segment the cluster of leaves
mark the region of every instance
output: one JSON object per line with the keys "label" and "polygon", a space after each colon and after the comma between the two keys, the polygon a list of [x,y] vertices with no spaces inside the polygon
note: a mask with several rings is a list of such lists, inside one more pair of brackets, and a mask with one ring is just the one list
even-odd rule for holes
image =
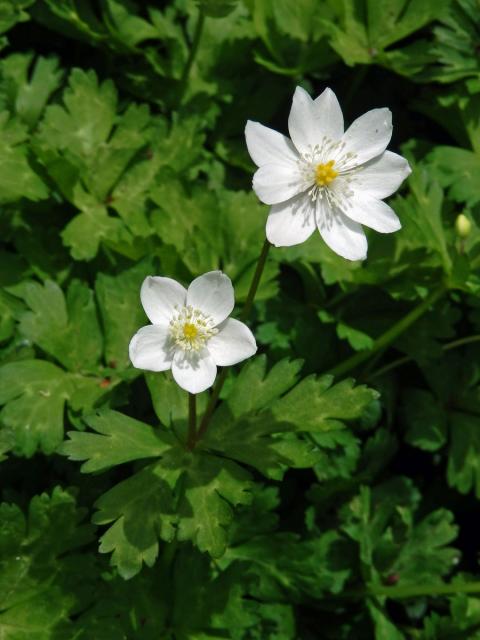
{"label": "cluster of leaves", "polygon": [[[0,479],[0,637],[6,640],[141,639],[326,640],[445,640],[480,637],[478,545],[473,519],[480,497],[480,186],[480,14],[477,0],[171,0],[159,3],[128,0],[4,0],[0,2]],[[263,242],[267,210],[249,189],[253,170],[242,134],[248,117],[284,131],[292,90],[299,83],[316,96],[329,80],[350,120],[372,107],[390,106],[394,117],[393,147],[408,157],[414,173],[391,203],[402,220],[403,230],[391,236],[371,234],[367,262],[350,264],[330,251],[316,234],[303,246],[271,250],[249,321],[261,347],[257,356],[230,373],[207,432],[192,451],[187,446],[187,396],[167,374],[143,374],[128,363],[128,342],[145,320],[138,292],[145,275],[164,274],[186,283],[205,271],[221,268],[233,279],[238,304],[244,302]],[[460,212],[468,219],[468,234],[455,225]],[[208,398],[198,397],[200,419]]]}

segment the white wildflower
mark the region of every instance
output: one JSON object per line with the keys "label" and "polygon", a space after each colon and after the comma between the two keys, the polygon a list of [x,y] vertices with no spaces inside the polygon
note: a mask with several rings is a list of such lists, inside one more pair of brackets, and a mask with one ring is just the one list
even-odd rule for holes
{"label": "white wildflower", "polygon": [[145,312],[152,324],[141,328],[130,341],[129,354],[133,365],[137,368],[153,371],[163,371],[171,368],[174,379],[183,388],[191,393],[199,393],[212,386],[216,377],[217,367],[233,365],[253,355],[257,349],[254,336],[244,323],[228,317],[234,308],[234,293],[231,280],[220,271],[211,271],[195,279],[187,290],[175,280],[164,277],[148,276],[141,286],[141,301]]}
{"label": "white wildflower", "polygon": [[401,225],[396,213],[381,200],[394,193],[411,171],[407,161],[403,157],[385,150],[390,141],[392,132],[391,113],[387,108],[374,109],[355,120],[345,133],[342,111],[335,95],[328,87],[315,101],[301,87],[296,88],[288,122],[291,139],[256,122],[248,121],[246,128],[246,140],[250,155],[259,168],[253,177],[253,188],[261,201],[272,206],[268,217],[266,230],[268,241],[277,246],[289,246],[305,242],[317,227],[327,245],[338,254],[350,260],[363,260],[367,253],[367,241],[361,224],[383,233],[390,233],[399,230]]}

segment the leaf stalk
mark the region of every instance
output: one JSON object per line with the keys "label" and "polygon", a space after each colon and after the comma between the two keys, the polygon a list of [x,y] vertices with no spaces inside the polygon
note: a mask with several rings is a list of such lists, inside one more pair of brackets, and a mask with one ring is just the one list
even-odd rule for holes
{"label": "leaf stalk", "polygon": [[385,332],[376,339],[371,349],[367,351],[360,352],[355,354],[332,369],[328,373],[337,377],[344,375],[368,359],[374,354],[383,349],[389,346],[424,314],[428,311],[430,307],[446,294],[448,289],[443,285],[436,289],[419,304]]}

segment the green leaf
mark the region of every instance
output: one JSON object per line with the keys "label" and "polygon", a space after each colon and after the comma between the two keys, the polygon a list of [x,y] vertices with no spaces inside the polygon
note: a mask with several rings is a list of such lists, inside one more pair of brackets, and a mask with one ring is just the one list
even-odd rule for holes
{"label": "green leaf", "polygon": [[342,529],[359,545],[359,555],[365,576],[374,584],[394,574],[402,585],[436,581],[449,572],[458,557],[456,549],[446,546],[456,538],[459,529],[453,524],[453,513],[443,509],[432,512],[420,520],[414,515],[418,507],[420,496],[407,478],[393,478],[372,490],[368,487],[362,486],[358,495],[342,511],[344,522]]}
{"label": "green leaf", "polygon": [[161,432],[156,431],[147,425],[115,411],[108,410],[86,418],[87,425],[98,433],[76,432],[68,432],[69,440],[63,443],[59,451],[71,460],[87,460],[80,469],[84,472],[102,471],[110,467],[134,460],[161,456],[170,445],[170,441],[164,438]]}
{"label": "green leaf", "polygon": [[430,392],[422,389],[412,389],[406,391],[404,402],[404,419],[407,427],[406,440],[411,444],[427,451],[436,451],[445,444],[447,437],[447,416]]}
{"label": "green leaf", "polygon": [[409,179],[411,194],[404,199],[396,198],[395,209],[402,220],[403,230],[399,238],[400,246],[410,250],[421,247],[437,254],[446,273],[451,273],[452,263],[448,250],[443,221],[444,194],[431,167],[425,164],[419,165],[413,164],[413,172]]}
{"label": "green leaf", "polygon": [[[337,593],[341,591],[349,575],[350,554],[348,545],[339,534],[333,531],[328,531],[317,538],[309,540],[303,540],[297,535],[289,533],[277,533],[264,536],[257,536],[242,544],[229,548],[220,562],[223,567],[235,560],[250,561],[258,580],[254,593],[256,597],[274,600],[284,599],[286,593],[289,600],[301,601],[303,593],[319,598],[324,592]],[[316,575],[314,566],[323,566],[322,575]]]}
{"label": "green leaf", "polygon": [[266,359],[261,356],[249,361],[243,368],[225,400],[215,413],[210,426],[200,445],[254,467],[267,476],[280,479],[288,467],[310,467],[318,460],[311,442],[290,434],[278,435],[293,429],[273,414],[276,399],[296,382],[301,362],[283,360],[266,373]]}
{"label": "green leaf", "polygon": [[472,206],[480,202],[480,196],[476,179],[480,170],[480,154],[470,150],[455,147],[437,146],[429,155],[429,159],[432,163],[436,171],[440,184],[444,187],[449,189],[449,195],[454,201],[465,203]]}
{"label": "green leaf", "polygon": [[24,22],[29,20],[29,15],[25,10],[33,4],[35,0],[3,0],[0,4],[0,35],[8,31],[16,24],[20,22]]}
{"label": "green leaf", "polygon": [[143,563],[150,567],[155,563],[158,553],[158,537],[169,542],[174,538],[177,517],[172,492],[179,475],[178,470],[166,470],[157,463],[146,467],[136,474],[116,485],[96,501],[98,511],[92,520],[97,524],[108,524],[113,523],[100,540],[99,552],[106,553],[113,552],[111,561],[125,580],[130,578],[140,571]]}
{"label": "green leaf", "polygon": [[480,623],[480,611],[478,598],[470,597],[465,594],[458,594],[449,598],[449,603],[448,610],[440,612],[432,612],[428,617],[424,619],[424,627],[422,631],[421,640],[447,640],[456,636],[460,638],[463,636],[476,640],[480,637],[479,625]]}
{"label": "green leaf", "polygon": [[[160,208],[153,220],[156,229],[163,241],[172,245],[176,248],[182,260],[192,275],[221,267],[234,281],[236,300],[245,300],[264,241],[264,212],[252,193],[234,192],[225,190],[218,195],[204,190],[194,189],[192,195],[188,197],[182,185],[171,180],[160,185],[152,192],[152,198]],[[279,268],[272,260],[268,262],[255,300],[271,298],[277,291],[276,276]],[[179,218],[174,212],[183,210],[184,214]]]}
{"label": "green leaf", "polygon": [[347,379],[333,385],[333,376],[326,375],[319,378],[312,376],[307,377],[276,403],[272,410],[275,417],[280,421],[288,423],[297,431],[326,431],[343,427],[343,421],[355,420],[361,418],[363,413],[378,396],[377,392],[363,385],[355,387],[354,379]]}
{"label": "green leaf", "polygon": [[100,83],[95,73],[73,69],[69,77],[69,85],[63,94],[63,106],[56,104],[47,108],[35,140],[36,153],[48,172],[63,194],[81,213],[72,219],[62,232],[63,242],[70,248],[76,260],[90,260],[97,254],[101,240],[115,247],[123,244],[132,245],[133,241],[129,231],[119,218],[110,215],[107,205],[116,208],[133,233],[145,236],[151,234],[147,220],[138,207],[134,209],[126,202],[122,204],[122,186],[117,193],[115,188],[136,155],[158,132],[152,125],[148,106],[131,104],[121,116],[117,116],[117,92],[110,79]]}
{"label": "green leaf", "polygon": [[67,368],[73,371],[86,370],[95,368],[102,353],[103,339],[98,322],[93,293],[85,284],[78,280],[73,280],[68,287],[66,299],[58,284],[47,280],[44,285],[34,282],[28,282],[21,285],[16,289],[31,310],[22,314],[20,321],[20,330],[22,334],[56,359]]}
{"label": "green leaf", "polygon": [[201,551],[206,551],[214,557],[219,557],[223,555],[228,541],[228,528],[233,519],[233,512],[232,507],[248,504],[251,500],[251,484],[250,474],[234,463],[224,459],[206,455],[198,455],[193,458],[191,465],[187,467],[183,481],[184,495],[178,506],[179,517],[178,530],[178,540],[192,540]]}
{"label": "green leaf", "polygon": [[114,125],[117,103],[117,93],[111,79],[100,84],[96,75],[93,71],[85,72],[79,69],[73,69],[69,77],[69,86],[63,93],[63,105],[52,105],[48,106],[43,120],[40,127],[39,142],[43,145],[65,152],[67,159],[71,161],[75,159],[79,162],[92,162],[100,146],[106,142]]}
{"label": "green leaf", "polygon": [[42,114],[51,95],[59,86],[63,76],[63,72],[59,68],[58,58],[50,58],[38,57],[33,65],[33,54],[27,54],[13,54],[2,61],[0,70],[6,85],[4,90],[10,107],[30,129],[34,127]]}
{"label": "green leaf", "polygon": [[[376,63],[388,66],[392,65],[395,70],[401,72],[409,71],[409,52],[408,46],[403,49],[391,49],[392,45],[421,29],[438,18],[445,10],[448,5],[448,0],[437,2],[433,0],[367,0],[360,2],[353,0],[345,0],[334,5],[338,18],[338,25],[331,21],[324,21],[323,26],[330,35],[330,44],[348,65]],[[418,46],[410,55],[419,55]],[[430,61],[433,56],[428,56],[425,61]],[[415,69],[414,76],[422,67]]]}
{"label": "green leaf", "polygon": [[[434,578],[447,574],[459,559],[458,551],[446,545],[455,540],[458,534],[458,528],[454,523],[453,513],[445,509],[439,509],[430,513],[417,523],[413,518],[410,510],[399,510],[403,524],[407,529],[406,540],[394,563],[389,568],[390,573],[401,577],[402,584],[412,584],[427,583]],[[389,544],[397,544],[392,539]]]}
{"label": "green leaf", "polygon": [[109,387],[102,384],[103,379],[67,373],[52,363],[42,360],[24,359],[3,364],[0,368],[0,405],[5,405],[0,412],[0,423],[9,430],[8,439],[14,439],[14,453],[30,457],[39,449],[47,455],[54,452],[63,439],[65,401],[75,412],[91,411],[100,398],[109,392]]}
{"label": "green leaf", "polygon": [[341,320],[337,321],[334,316],[325,310],[321,310],[318,314],[320,320],[324,323],[335,323],[337,335],[340,339],[346,339],[352,348],[356,351],[369,350],[373,347],[374,341],[367,333],[351,326],[346,322]]}
{"label": "green leaf", "polygon": [[391,621],[376,601],[369,600],[367,603],[368,610],[371,616],[373,623],[375,636],[376,640],[405,640],[405,636]]}
{"label": "green leaf", "polygon": [[344,323],[339,322],[337,326],[337,334],[340,339],[346,339],[354,350],[358,351],[371,349],[374,344],[374,340],[367,334]]}
{"label": "green leaf", "polygon": [[432,68],[432,75],[436,81],[447,83],[456,81],[465,78],[480,78],[480,67],[476,50],[478,43],[478,3],[474,0],[457,0],[451,3],[447,14],[440,16],[442,24],[434,29],[435,40],[436,40],[434,49],[436,66]]}
{"label": "green leaf", "polygon": [[208,558],[190,545],[179,545],[175,552],[174,562],[168,562],[172,551],[168,546],[163,546],[161,559],[152,570],[146,570],[127,582],[113,577],[106,572],[96,581],[94,602],[75,619],[74,628],[78,638],[82,640],[99,637],[103,640],[116,640],[126,633],[146,639],[165,638],[173,632],[178,640],[225,638],[241,640],[247,637],[255,640],[295,640],[295,622],[291,605],[280,604],[253,600],[248,589],[252,581],[247,569],[237,564],[221,572]]}
{"label": "green leaf", "polygon": [[328,431],[321,433],[312,434],[313,439],[321,451],[318,461],[314,468],[318,480],[324,482],[331,478],[349,478],[353,473],[357,466],[360,456],[360,443],[350,430],[344,429],[337,431]]}
{"label": "green leaf", "polygon": [[4,290],[0,288],[0,342],[6,341],[8,339],[14,334],[16,321],[18,317],[24,310],[23,304],[17,299],[10,295]]}
{"label": "green leaf", "polygon": [[[450,444],[448,461],[447,476],[450,486],[454,487],[461,493],[467,493],[473,489],[476,496],[480,498],[480,435],[478,431],[478,413],[471,415],[455,411],[450,414]],[[479,395],[477,390],[476,395]]]}
{"label": "green leaf", "polygon": [[[421,448],[433,451],[446,444],[448,457],[447,470],[447,478],[448,484],[464,494],[474,490],[476,496],[480,496],[480,467],[478,462],[480,449],[480,439],[477,426],[480,409],[480,390],[476,370],[460,355],[451,352],[441,361],[437,361],[434,367],[424,370],[435,395],[423,390],[411,390],[406,395],[406,405],[404,413],[408,441]],[[469,351],[470,357],[476,357],[478,350],[473,344]]]}
{"label": "green leaf", "polygon": [[133,11],[133,5],[121,0],[106,0],[104,4],[103,18],[110,32],[118,41],[119,46],[133,48],[145,40],[149,40],[158,39],[159,34],[156,28]]}
{"label": "green leaf", "polygon": [[5,405],[0,412],[0,422],[12,430],[16,443],[15,449],[27,456],[31,456],[39,448],[46,454],[52,453],[63,439],[63,417],[65,401],[69,398],[72,389],[70,377],[61,369],[49,362],[38,360],[24,360],[5,364],[0,367],[0,403]]}
{"label": "green leaf", "polygon": [[254,467],[267,476],[280,479],[288,467],[301,468],[314,466],[322,456],[315,441],[305,434],[343,428],[343,420],[359,419],[367,407],[376,397],[376,392],[362,386],[354,388],[352,380],[346,380],[332,387],[333,378],[329,375],[318,379],[313,376],[303,380],[295,386],[301,362],[284,360],[278,363],[266,374],[266,359],[261,356],[249,361],[243,368],[222,405],[215,413],[202,445]]}
{"label": "green leaf", "polygon": [[[7,640],[49,640],[79,603],[78,579],[70,573],[79,569],[81,565],[72,563],[73,556],[65,558],[66,552],[71,552],[88,543],[92,537],[92,527],[81,523],[85,511],[76,509],[74,497],[57,486],[50,496],[44,493],[31,499],[27,518],[16,504],[1,503],[0,510],[2,525],[0,536],[0,635]],[[84,568],[90,568],[88,560]]]}
{"label": "green leaf", "polygon": [[[180,540],[191,540],[201,551],[205,551],[214,557],[219,557],[224,553],[228,540],[228,529],[233,519],[233,507],[240,504],[247,504],[251,499],[251,475],[233,462],[200,452],[188,453],[170,434],[163,434],[161,447],[157,447],[157,454],[161,459],[116,485],[100,498],[96,504],[98,511],[94,517],[95,524],[112,524],[100,540],[100,551],[106,553],[112,552],[112,562],[124,578],[130,578],[140,571],[142,564],[153,566],[158,554],[158,538],[170,542],[176,537]],[[75,438],[77,447],[88,434],[80,434]],[[99,462],[95,469],[107,466]],[[87,471],[94,470],[90,465]]]}
{"label": "green leaf", "polygon": [[140,304],[140,287],[145,277],[154,273],[150,260],[146,260],[113,276],[102,273],[98,274],[94,285],[105,335],[105,358],[109,366],[122,370],[129,366],[128,345],[135,332],[143,325],[149,323]]}
{"label": "green leaf", "polygon": [[24,127],[18,120],[10,119],[8,112],[1,112],[0,117],[0,134],[2,138],[2,145],[0,151],[0,162],[2,169],[0,179],[0,199],[1,203],[15,202],[23,198],[35,201],[47,198],[48,191],[44,183],[32,168],[29,161],[29,147],[24,144],[27,137]]}
{"label": "green leaf", "polygon": [[288,0],[257,0],[253,2],[247,2],[252,13],[253,25],[268,54],[264,54],[261,50],[255,50],[255,61],[271,72],[293,77],[301,75],[307,72],[326,68],[335,62],[336,56],[324,38],[329,30],[323,24],[332,22],[333,12],[327,3],[313,3],[308,0],[299,0],[295,3]]}
{"label": "green leaf", "polygon": [[14,434],[10,431],[4,427],[0,431],[0,462],[8,458],[6,454],[13,449],[15,442]]}
{"label": "green leaf", "polygon": [[50,29],[57,30],[71,38],[89,41],[94,43],[100,42],[106,38],[105,30],[99,21],[96,13],[88,0],[65,0],[59,3],[54,0],[46,0],[40,6],[36,5],[32,10],[35,19],[44,24]]}
{"label": "green leaf", "polygon": [[70,250],[72,257],[76,260],[92,260],[98,252],[101,242],[107,239],[111,243],[118,243],[123,240],[130,239],[122,223],[119,219],[109,215],[106,207],[86,192],[77,184],[73,190],[73,203],[82,211],[72,219],[63,230],[61,234],[63,242]]}
{"label": "green leaf", "polygon": [[[175,381],[171,375],[162,373],[146,372],[145,378],[151,397],[154,410],[161,424],[166,427],[170,427],[175,423],[179,424],[183,421],[186,424],[188,416],[188,403],[185,392]],[[203,402],[207,399],[198,393],[197,398],[197,403]]]}

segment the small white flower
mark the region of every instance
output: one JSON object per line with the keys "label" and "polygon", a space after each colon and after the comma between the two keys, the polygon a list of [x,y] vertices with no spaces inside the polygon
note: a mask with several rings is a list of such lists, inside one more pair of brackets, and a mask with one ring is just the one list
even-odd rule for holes
{"label": "small white flower", "polygon": [[234,293],[231,280],[220,271],[211,271],[195,279],[187,290],[175,280],[165,277],[149,276],[143,282],[140,295],[145,312],[152,324],[141,328],[132,338],[129,349],[131,363],[137,368],[153,371],[171,370],[175,381],[184,389],[194,394],[199,393],[212,386],[216,377],[217,367],[233,365],[253,355],[257,349],[255,338],[249,328],[242,322],[228,317],[234,308]]}
{"label": "small white flower", "polygon": [[292,246],[306,241],[317,227],[328,247],[348,260],[365,259],[367,252],[367,243],[362,224],[382,233],[391,233],[401,228],[400,222],[394,211],[381,200],[394,193],[411,171],[407,161],[403,157],[385,150],[391,138],[392,131],[391,112],[386,108],[374,109],[355,120],[345,133],[342,111],[335,95],[328,87],[315,101],[301,87],[296,88],[288,121],[291,139],[257,122],[248,121],[245,132],[249,153],[259,168],[253,177],[253,188],[261,201],[272,206],[267,221],[266,232],[268,240],[276,246]]}

